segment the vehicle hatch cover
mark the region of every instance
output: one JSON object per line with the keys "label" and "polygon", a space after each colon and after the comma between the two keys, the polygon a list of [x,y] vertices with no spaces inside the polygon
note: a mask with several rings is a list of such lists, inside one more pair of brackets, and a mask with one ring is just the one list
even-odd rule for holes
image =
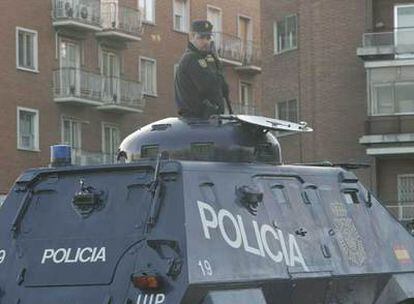
{"label": "vehicle hatch cover", "polygon": [[293,122],[275,119],[270,118],[261,116],[243,115],[234,115],[224,116],[223,114],[222,118],[232,118],[244,123],[255,126],[260,127],[264,129],[271,130],[287,131],[294,132],[312,132],[313,130],[312,128],[308,127],[306,122],[295,123]]}

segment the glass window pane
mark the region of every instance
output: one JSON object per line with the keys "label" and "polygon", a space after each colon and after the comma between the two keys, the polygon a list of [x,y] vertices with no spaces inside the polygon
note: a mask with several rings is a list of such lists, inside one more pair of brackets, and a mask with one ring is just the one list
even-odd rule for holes
{"label": "glass window pane", "polygon": [[407,6],[405,7],[399,7],[397,10],[397,28],[410,27],[414,27],[414,6]]}
{"label": "glass window pane", "polygon": [[292,48],[296,47],[296,16],[288,16],[286,22],[287,20],[287,37],[288,35],[287,42],[287,48]]}
{"label": "glass window pane", "polygon": [[80,149],[81,147],[81,123],[79,122],[73,122],[73,147],[77,149]]}
{"label": "glass window pane", "polygon": [[287,103],[285,102],[281,102],[279,103],[278,104],[278,118],[282,120],[287,120],[288,117],[287,112],[288,111],[287,107]]}
{"label": "glass window pane", "polygon": [[63,123],[63,143],[69,145],[71,145],[71,125],[69,120],[64,120]]}
{"label": "glass window pane", "polygon": [[34,60],[33,62],[34,56],[33,35],[27,33],[25,34],[26,46],[26,51],[25,49],[26,57],[26,66],[32,68],[34,68]]}
{"label": "glass window pane", "polygon": [[145,10],[145,19],[148,21],[154,21],[154,10],[153,6],[154,4],[153,0],[144,0],[146,1]]}
{"label": "glass window pane", "polygon": [[293,122],[297,122],[298,118],[297,111],[297,102],[296,100],[292,100],[288,102],[288,120]]}
{"label": "glass window pane", "polygon": [[395,89],[396,93],[396,99],[398,110],[396,110],[400,113],[414,113],[414,84],[397,84]]}
{"label": "glass window pane", "polygon": [[24,56],[25,44],[24,38],[24,34],[20,31],[18,35],[18,40],[19,38],[18,44],[19,62],[19,66],[25,66]]}
{"label": "glass window pane", "polygon": [[378,86],[374,88],[374,96],[376,103],[374,106],[374,114],[390,114],[394,113],[394,105],[393,88],[390,84],[390,86]]}
{"label": "glass window pane", "polygon": [[278,50],[279,52],[284,50],[286,48],[285,30],[285,25],[284,21],[282,21],[277,23],[278,44]]}
{"label": "glass window pane", "polygon": [[19,111],[19,129],[20,135],[19,133],[20,146],[24,148],[33,149],[34,147],[34,118],[35,114],[30,112],[23,111]]}

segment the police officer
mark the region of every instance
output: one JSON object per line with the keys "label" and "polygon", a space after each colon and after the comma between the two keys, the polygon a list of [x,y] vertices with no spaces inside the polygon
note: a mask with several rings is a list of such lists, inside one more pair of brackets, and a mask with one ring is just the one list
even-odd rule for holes
{"label": "police officer", "polygon": [[228,102],[229,91],[228,86],[223,73],[223,68],[213,48],[211,39],[213,26],[209,21],[203,20],[197,20],[192,22],[192,30],[187,49],[181,59],[176,73],[175,84],[175,98],[178,109],[178,114],[184,117],[191,117],[205,119],[209,118],[212,114],[223,114],[224,110],[225,98]]}

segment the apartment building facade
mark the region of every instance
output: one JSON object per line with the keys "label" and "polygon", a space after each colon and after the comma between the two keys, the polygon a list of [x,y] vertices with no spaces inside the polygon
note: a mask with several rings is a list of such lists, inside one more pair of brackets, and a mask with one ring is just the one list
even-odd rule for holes
{"label": "apartment building facade", "polygon": [[368,163],[370,168],[355,171],[362,181],[371,188],[396,216],[403,220],[414,219],[414,95],[413,74],[414,16],[414,1],[376,0],[352,0],[339,2],[326,0],[310,1],[303,0],[285,1],[262,0],[262,24],[264,36],[262,45],[263,59],[267,64],[263,66],[263,109],[266,114],[289,120],[306,121],[314,128],[314,133],[305,135],[281,134],[280,138],[286,162],[316,162],[328,160],[334,163]]}
{"label": "apartment building facade", "polygon": [[123,137],[149,122],[176,114],[174,99],[173,83],[176,66],[187,45],[191,20],[208,18],[215,26],[215,43],[217,51],[224,65],[235,110],[240,113],[254,113],[261,96],[260,75],[261,71],[260,50],[260,5],[254,0],[209,1],[185,0],[42,0],[32,4],[22,0],[6,0],[0,2],[3,17],[0,22],[0,36],[3,42],[0,48],[0,53],[3,63],[0,73],[0,89],[3,108],[0,114],[0,137],[3,147],[0,151],[0,164],[3,173],[0,177],[0,194],[4,195],[20,172],[31,167],[46,166],[49,162],[49,146],[62,143],[71,145],[74,151],[73,162],[78,165],[114,162],[116,150]]}

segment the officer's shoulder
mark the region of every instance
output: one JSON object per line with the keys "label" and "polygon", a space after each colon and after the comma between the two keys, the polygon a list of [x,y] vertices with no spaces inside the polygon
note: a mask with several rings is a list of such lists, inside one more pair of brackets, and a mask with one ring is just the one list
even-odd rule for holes
{"label": "officer's shoulder", "polygon": [[182,67],[190,66],[196,63],[197,63],[199,58],[197,54],[193,52],[188,52],[184,53],[180,61],[180,65],[184,66]]}
{"label": "officer's shoulder", "polygon": [[181,60],[184,61],[193,61],[197,60],[199,56],[194,52],[188,51],[184,53]]}

